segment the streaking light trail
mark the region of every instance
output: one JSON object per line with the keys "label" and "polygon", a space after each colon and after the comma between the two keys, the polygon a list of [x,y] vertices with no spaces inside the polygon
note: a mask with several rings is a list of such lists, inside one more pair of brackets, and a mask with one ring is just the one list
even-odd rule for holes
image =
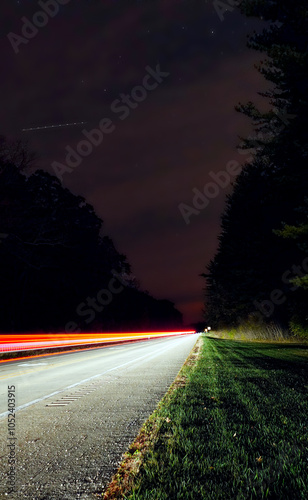
{"label": "streaking light trail", "polygon": [[24,335],[14,334],[4,335],[0,337],[0,352],[16,352],[29,350],[45,349],[78,346],[86,346],[124,342],[129,342],[139,340],[146,340],[156,338],[167,337],[192,334],[196,331],[161,331],[159,332],[141,332],[119,333],[107,333],[101,334],[91,333],[74,335],[68,334],[46,334]]}
{"label": "streaking light trail", "polygon": [[44,130],[48,129],[59,128],[75,126],[82,125],[88,123],[87,122],[80,122],[76,122],[61,124],[49,125],[36,127],[26,128],[22,129],[22,132],[32,131],[39,130]]}

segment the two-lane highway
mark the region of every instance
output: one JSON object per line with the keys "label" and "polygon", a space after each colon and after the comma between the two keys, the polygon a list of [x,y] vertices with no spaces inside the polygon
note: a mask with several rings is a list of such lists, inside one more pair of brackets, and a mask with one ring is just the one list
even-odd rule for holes
{"label": "two-lane highway", "polygon": [[[1,439],[0,498],[63,499],[94,499],[108,481],[120,461],[121,457],[145,420],[151,413],[174,379],[197,339],[196,334],[186,336],[152,340],[131,344],[44,357],[38,357],[0,365],[0,429]],[[8,495],[9,490],[8,481],[9,432],[8,425],[8,386],[16,386],[16,424],[15,428],[16,444],[16,492]]]}

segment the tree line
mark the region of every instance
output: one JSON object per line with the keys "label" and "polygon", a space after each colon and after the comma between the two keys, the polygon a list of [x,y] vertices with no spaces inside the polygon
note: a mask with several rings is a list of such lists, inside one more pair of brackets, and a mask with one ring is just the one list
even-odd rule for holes
{"label": "tree line", "polygon": [[262,32],[251,34],[247,46],[264,54],[265,58],[260,62],[258,70],[269,83],[269,90],[261,94],[267,104],[266,112],[262,112],[251,102],[237,105],[236,109],[251,120],[255,131],[253,135],[242,139],[241,146],[243,152],[249,153],[250,157],[234,184],[233,193],[227,197],[225,210],[222,216],[218,250],[203,274],[206,280],[205,314],[207,321],[217,327],[234,327],[245,324],[261,326],[273,322],[289,329],[296,335],[308,336],[308,182],[307,167],[308,145],[307,135],[308,125],[308,14],[307,2],[303,0],[243,0],[239,6],[243,14],[260,18],[268,22]]}
{"label": "tree line", "polygon": [[24,144],[20,142],[11,143],[2,136],[0,140],[0,300],[1,307],[0,332],[41,332],[124,331],[177,328],[182,326],[182,316],[170,300],[157,300],[141,289],[139,283],[132,274],[130,265],[125,255],[118,252],[109,236],[105,234],[103,222],[96,214],[93,207],[82,197],[73,195],[68,189],[63,188],[58,178],[42,170],[30,172],[35,159]]}

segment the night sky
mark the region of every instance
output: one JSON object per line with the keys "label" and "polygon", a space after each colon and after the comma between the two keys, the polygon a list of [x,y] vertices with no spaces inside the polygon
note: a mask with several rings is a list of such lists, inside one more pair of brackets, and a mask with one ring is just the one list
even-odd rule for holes
{"label": "night sky", "polygon": [[[250,122],[233,109],[239,101],[258,100],[257,92],[266,89],[266,83],[253,66],[262,56],[246,48],[246,35],[262,25],[259,21],[245,19],[236,10],[226,13],[222,22],[211,1],[175,0],[63,0],[58,12],[28,40],[24,37],[13,47],[8,32],[22,37],[23,17],[31,20],[46,2],[3,0],[1,4],[1,78],[0,82],[1,104],[0,133],[11,139],[27,139],[31,148],[38,153],[38,166],[54,174],[53,162],[65,163],[67,145],[75,150],[78,143],[85,138],[82,131],[97,128],[104,117],[112,121],[112,132],[103,136],[103,141],[71,171],[63,174],[63,185],[76,194],[84,196],[104,221],[105,232],[110,235],[119,251],[128,257],[133,273],[154,297],[171,299],[184,315],[185,323],[201,320],[202,314],[204,280],[199,276],[214,255],[217,247],[221,213],[224,207],[225,197],[231,186],[222,189],[199,214],[193,214],[186,223],[179,209],[181,203],[192,206],[195,188],[201,190],[211,181],[210,172],[223,171],[230,160],[244,160],[237,152],[238,137],[250,132]],[[124,113],[115,112],[113,103],[142,83],[150,67],[153,72],[158,65],[162,72],[169,74],[135,106],[136,100],[123,120]],[[75,126],[21,132],[26,129],[75,122],[88,122]],[[38,21],[44,24],[44,17],[37,16]],[[154,86],[153,77],[149,81]]]}

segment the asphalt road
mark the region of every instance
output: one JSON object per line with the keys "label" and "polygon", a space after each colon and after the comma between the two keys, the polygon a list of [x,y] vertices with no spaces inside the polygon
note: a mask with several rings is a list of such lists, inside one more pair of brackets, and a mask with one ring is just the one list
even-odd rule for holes
{"label": "asphalt road", "polygon": [[[122,456],[146,419],[152,412],[173,381],[197,340],[197,334],[188,336],[152,340],[125,345],[31,359],[0,365],[0,498],[60,500],[97,499],[119,464]],[[8,429],[8,397],[8,386],[15,386],[16,402],[15,427],[12,423]],[[16,485],[14,493],[10,493],[8,457],[12,450],[11,457],[15,458]]]}

